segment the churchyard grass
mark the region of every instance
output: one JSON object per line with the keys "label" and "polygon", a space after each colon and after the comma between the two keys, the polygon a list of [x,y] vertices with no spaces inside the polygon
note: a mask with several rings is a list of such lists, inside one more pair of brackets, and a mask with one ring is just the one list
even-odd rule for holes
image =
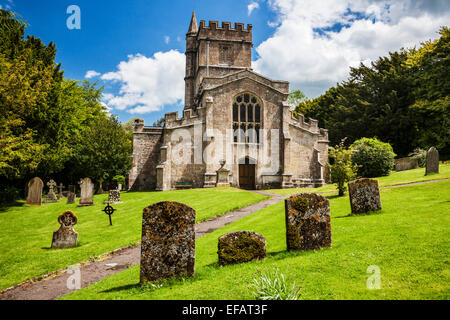
{"label": "churchyard grass", "polygon": [[[112,206],[118,210],[112,216],[113,226],[110,226],[108,216],[101,210],[106,206],[102,203],[108,199],[108,194],[94,196],[94,206],[86,207],[77,207],[79,198],[75,204],[66,205],[66,199],[55,203],[50,203],[39,206],[26,206],[24,201],[20,202],[15,206],[4,207],[0,208],[0,290],[38,276],[87,260],[116,249],[140,242],[142,217],[142,212],[145,207],[155,202],[170,200],[184,203],[194,208],[197,212],[197,221],[203,221],[236,209],[241,208],[268,198],[262,195],[242,190],[231,188],[213,188],[209,189],[197,189],[160,192],[122,192],[121,197],[122,202]],[[60,226],[56,218],[66,210],[73,210],[79,219],[74,228],[79,234],[78,247],[59,250],[51,249],[52,235]]]}
{"label": "churchyard grass", "polygon": [[[391,172],[389,176],[375,178],[379,181],[378,182],[380,187],[387,186],[410,183],[442,179],[450,178],[450,164],[444,164],[440,163],[439,170],[439,174],[432,174],[425,176],[425,168],[419,168],[415,169],[396,172],[395,171]],[[322,187],[316,188],[304,188],[282,189],[273,189],[266,191],[275,194],[287,195],[304,192],[321,192],[334,193],[338,194],[336,184],[329,184]]]}
{"label": "churchyard grass", "polygon": [[[194,278],[187,279],[169,280],[161,283],[162,287],[151,286],[139,287],[139,265],[114,275],[86,288],[66,296],[61,299],[254,299],[249,286],[260,272],[269,272],[276,268],[287,277],[288,284],[296,283],[302,287],[302,299],[450,299],[449,241],[450,231],[450,181],[380,190],[383,210],[369,214],[351,215],[348,195],[340,198],[333,195],[325,195],[330,199],[333,247],[317,251],[298,252],[286,252],[284,202],[266,208],[198,239],[196,243],[196,273]],[[218,266],[217,249],[218,236],[236,230],[247,230],[259,233],[266,237],[268,254],[265,260],[223,267]],[[368,290],[366,283],[371,274],[367,273],[368,266],[379,266],[381,275],[381,290]]]}

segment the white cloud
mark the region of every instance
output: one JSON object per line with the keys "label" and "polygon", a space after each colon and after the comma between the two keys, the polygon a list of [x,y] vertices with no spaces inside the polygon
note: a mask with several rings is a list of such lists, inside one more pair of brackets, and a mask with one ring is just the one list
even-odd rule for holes
{"label": "white cloud", "polygon": [[119,95],[105,94],[104,98],[109,107],[119,110],[126,110],[131,113],[146,113],[154,111],[159,111],[164,105],[175,104],[182,104],[184,99],[184,87],[185,55],[175,50],[171,50],[167,52],[158,52],[149,58],[140,54],[128,56],[128,61],[123,61],[119,63],[117,71],[104,74],[100,79],[114,82],[120,85]]}
{"label": "white cloud", "polygon": [[250,16],[254,10],[259,8],[259,4],[257,2],[253,1],[247,6],[248,10],[248,16]]}
{"label": "white cloud", "polygon": [[89,79],[100,76],[101,74],[93,70],[89,70],[89,72],[88,70],[85,76],[86,79]]}
{"label": "white cloud", "polygon": [[164,42],[167,44],[169,44],[170,40],[170,37],[168,36],[164,36]]}
{"label": "white cloud", "polygon": [[[437,38],[440,26],[447,25],[450,20],[450,2],[438,0],[434,1],[418,0],[395,1],[385,0],[320,0],[315,1],[287,0],[271,0],[268,5],[277,13],[278,26],[273,36],[261,43],[256,49],[259,57],[252,65],[256,71],[276,79],[291,81],[291,89],[302,89],[310,98],[319,95],[332,86],[348,77],[349,66],[357,66],[361,62],[367,63],[403,47],[411,47],[429,39]],[[332,28],[339,24],[343,29]]]}

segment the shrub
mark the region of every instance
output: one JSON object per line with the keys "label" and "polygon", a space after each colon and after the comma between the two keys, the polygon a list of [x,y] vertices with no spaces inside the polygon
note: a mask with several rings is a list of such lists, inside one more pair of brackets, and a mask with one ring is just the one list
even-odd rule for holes
{"label": "shrub", "polygon": [[113,177],[113,181],[118,185],[120,184],[124,185],[125,183],[125,177],[121,175],[117,175]]}
{"label": "shrub", "polygon": [[339,193],[339,196],[343,196],[347,188],[346,183],[350,181],[355,177],[357,168],[352,162],[352,151],[348,149],[344,146],[345,139],[343,139],[339,145],[335,147],[330,149],[329,153],[330,161],[329,167],[330,167],[331,182],[337,184],[337,188]]}
{"label": "shrub", "polygon": [[370,178],[389,175],[394,166],[394,158],[396,155],[393,151],[392,147],[389,143],[385,143],[375,138],[361,138],[353,143],[351,146],[352,152],[352,162],[358,166],[358,176],[363,177]]}
{"label": "shrub", "polygon": [[0,186],[0,204],[6,204],[11,203],[20,198],[20,191],[16,187],[10,186]]}
{"label": "shrub", "polygon": [[419,148],[415,148],[413,152],[408,155],[410,157],[417,160],[419,167],[425,167],[426,163],[426,155],[427,151],[423,149]]}
{"label": "shrub", "polygon": [[264,274],[260,272],[259,276],[254,278],[250,286],[253,290],[253,294],[257,300],[299,300],[301,295],[301,288],[296,286],[295,281],[291,287],[288,286],[284,274],[280,273],[277,269],[273,269],[272,272],[264,273]]}

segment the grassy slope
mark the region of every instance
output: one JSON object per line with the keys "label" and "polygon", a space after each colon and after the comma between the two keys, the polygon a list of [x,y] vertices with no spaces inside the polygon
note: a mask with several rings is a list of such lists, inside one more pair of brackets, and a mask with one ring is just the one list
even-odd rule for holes
{"label": "grassy slope", "polygon": [[[385,186],[417,182],[441,179],[450,178],[450,164],[444,164],[440,163],[439,174],[434,174],[425,176],[425,168],[421,168],[410,170],[397,172],[393,172],[388,176],[376,178],[379,182],[379,186]],[[278,194],[286,195],[293,194],[301,192],[335,192],[337,196],[336,184],[330,184],[322,187],[313,189],[309,188],[285,189],[275,189],[267,190],[267,192]]]}
{"label": "grassy slope", "polygon": [[[232,210],[243,207],[262,200],[268,197],[250,192],[231,188],[214,188],[212,189],[198,189],[162,192],[150,192],[122,193],[121,197],[122,203],[113,206],[119,210],[112,216],[113,226],[109,226],[108,216],[101,211],[104,207],[103,201],[107,200],[107,195],[96,195],[94,201],[96,206],[79,208],[75,204],[67,205],[64,201],[57,203],[45,204],[40,207],[14,206],[0,209],[0,290],[34,277],[89,259],[93,257],[140,241],[142,209],[150,204],[160,201],[171,200],[185,203],[197,210],[197,221],[205,220]],[[79,234],[79,247],[60,250],[50,249],[53,231],[59,228],[57,216],[66,210],[73,210],[79,218],[79,222],[74,228]]]}
{"label": "grassy slope", "polygon": [[[448,240],[450,235],[450,181],[381,190],[383,210],[377,213],[350,217],[349,197],[338,198],[330,197],[332,217],[333,247],[314,252],[285,252],[284,204],[280,203],[244,218],[197,240],[196,249],[196,275],[193,279],[167,281],[161,289],[139,288],[139,267],[132,268],[65,297],[65,299],[252,299],[248,286],[258,269],[263,271],[271,270],[274,266],[287,275],[288,281],[302,285],[303,299],[450,299],[450,244]],[[217,239],[221,234],[236,230],[252,230],[264,235],[268,243],[268,256],[266,260],[220,268],[217,264]],[[381,268],[381,290],[366,290],[367,268],[372,264]]]}

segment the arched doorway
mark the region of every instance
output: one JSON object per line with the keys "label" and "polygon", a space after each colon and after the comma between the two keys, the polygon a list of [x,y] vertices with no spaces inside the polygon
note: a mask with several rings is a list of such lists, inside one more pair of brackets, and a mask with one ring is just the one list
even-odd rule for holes
{"label": "arched doorway", "polygon": [[239,184],[240,188],[250,190],[254,190],[255,188],[255,179],[256,165],[254,161],[248,157],[245,157],[245,159],[242,159],[239,163]]}

